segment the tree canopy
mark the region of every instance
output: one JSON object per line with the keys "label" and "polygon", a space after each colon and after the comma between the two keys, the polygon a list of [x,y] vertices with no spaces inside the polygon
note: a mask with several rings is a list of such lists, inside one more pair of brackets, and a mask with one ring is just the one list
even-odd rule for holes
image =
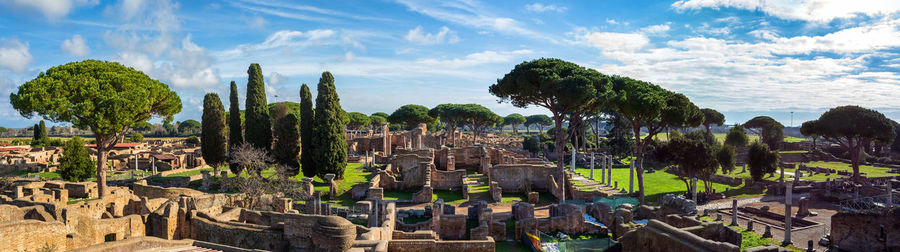
{"label": "tree canopy", "polygon": [[677,165],[680,171],[679,176],[686,185],[688,192],[692,193],[696,193],[696,189],[691,182],[691,178],[708,179],[711,175],[716,173],[719,164],[716,146],[709,144],[702,135],[698,136],[693,131],[686,136],[681,136],[681,134],[673,134],[665,145],[665,151],[667,158]]}
{"label": "tree canopy", "polygon": [[199,132],[201,128],[202,124],[200,122],[193,119],[189,119],[182,122],[178,123],[178,130],[181,134],[186,136],[191,135],[193,135]]}
{"label": "tree canopy", "polygon": [[351,129],[358,130],[371,124],[371,121],[370,117],[362,113],[356,112],[350,112],[349,114],[348,112],[349,121],[348,125]]}
{"label": "tree canopy", "polygon": [[301,103],[300,135],[301,143],[301,155],[300,159],[302,172],[305,177],[312,177],[316,175],[316,166],[314,158],[313,139],[315,128],[315,111],[313,107],[311,93],[308,85],[304,83],[301,87],[300,93]]}
{"label": "tree canopy", "polygon": [[341,110],[340,101],[334,83],[334,78],[330,72],[324,72],[321,77],[317,88],[317,94],[315,112],[313,143],[312,143],[317,176],[324,179],[324,175],[331,173],[335,174],[337,179],[343,178],[344,172],[347,162],[347,145],[345,135],[345,123],[343,117],[345,113]]}
{"label": "tree canopy", "polygon": [[387,123],[387,119],[384,117],[377,115],[373,115],[369,117],[372,126],[380,126],[386,123]]}
{"label": "tree canopy", "polygon": [[455,132],[462,122],[466,121],[467,117],[464,105],[460,104],[440,104],[428,111],[428,115],[434,118],[438,119],[445,124],[448,131],[450,135],[450,144],[453,145],[456,143]]}
{"label": "tree canopy", "polygon": [[746,146],[749,142],[749,138],[745,133],[744,127],[740,125],[736,125],[730,129],[726,136],[724,143],[727,145],[731,145],[737,147],[742,147]]}
{"label": "tree canopy", "polygon": [[[625,77],[617,77],[612,79],[613,89],[616,94],[613,106],[631,126],[635,140],[635,166],[639,191],[639,203],[644,204],[643,165],[644,151],[651,139],[668,127],[696,127],[704,120],[699,108],[690,101],[686,96],[666,90],[654,84]],[[641,127],[646,127],[647,135],[641,138]]]}
{"label": "tree canopy", "polygon": [[205,162],[213,167],[217,167],[223,165],[226,160],[227,142],[225,132],[225,123],[224,107],[219,97],[216,93],[207,93],[204,98],[202,119],[201,142],[201,151]]}
{"label": "tree canopy", "polygon": [[758,141],[754,141],[749,147],[747,159],[747,164],[750,169],[751,178],[755,181],[761,181],[764,174],[773,174],[777,169],[779,155],[777,150],[770,150],[769,146]]}
{"label": "tree canopy", "polygon": [[[244,143],[243,134],[243,121],[242,119],[238,95],[237,84],[232,80],[230,84],[229,103],[229,114],[232,116],[227,116],[229,132],[228,145],[229,160],[231,151],[236,147]],[[239,175],[240,169],[238,165],[230,166],[229,167],[232,172]]]}
{"label": "tree canopy", "polygon": [[546,115],[542,114],[534,114],[536,115],[531,115],[527,117],[526,118],[526,123],[525,121],[526,129],[526,130],[530,130],[531,125],[532,126],[537,126],[539,127],[539,131],[543,131],[543,127],[549,126],[553,125],[553,119]]}
{"label": "tree canopy", "polygon": [[894,140],[896,135],[892,121],[886,118],[882,113],[869,109],[856,106],[839,106],[831,109],[820,116],[819,119],[802,123],[801,132],[808,136],[813,135],[821,137],[831,142],[836,143],[848,151],[854,172],[853,179],[859,179],[859,173],[860,151],[867,142],[873,142],[885,145],[891,144]]}
{"label": "tree canopy", "polygon": [[402,124],[408,128],[412,128],[416,126],[421,123],[432,123],[435,119],[428,115],[429,110],[426,106],[412,104],[408,104],[401,107],[396,110],[387,118],[389,122],[398,124]]}
{"label": "tree canopy", "polygon": [[784,138],[783,125],[772,118],[767,116],[757,116],[744,123],[743,126],[748,129],[758,129],[757,131],[760,137],[760,141],[768,145],[772,149],[780,149],[780,146]]}
{"label": "tree canopy", "polygon": [[523,124],[526,122],[526,118],[522,115],[517,113],[513,113],[506,116],[503,120],[503,124],[512,126],[513,131],[517,134],[518,126]]}
{"label": "tree canopy", "polygon": [[710,126],[713,125],[722,126],[725,122],[725,118],[723,114],[713,109],[709,108],[704,108],[700,110],[702,111],[704,118],[703,123],[702,123],[706,130],[707,134],[711,134]]}
{"label": "tree canopy", "polygon": [[115,62],[87,60],[53,67],[41,73],[36,78],[21,85],[16,93],[10,95],[10,101],[15,109],[24,117],[29,118],[36,114],[53,122],[69,122],[79,129],[89,129],[94,133],[98,151],[97,170],[98,193],[102,197],[106,195],[106,162],[108,150],[119,141],[119,136],[131,126],[148,120],[154,116],[168,118],[181,111],[182,105],[179,96],[165,84],[149,77],[143,73]]}
{"label": "tree canopy", "polygon": [[465,116],[466,124],[473,133],[473,144],[475,143],[479,135],[485,131],[488,128],[496,126],[494,125],[502,124],[503,118],[493,112],[489,109],[479,104],[466,104],[461,106],[463,113]]}
{"label": "tree canopy", "polygon": [[246,141],[255,147],[267,151],[271,150],[272,138],[272,133],[270,117],[268,106],[266,99],[264,79],[261,68],[258,64],[254,63],[247,69],[248,76],[247,91],[245,106],[245,137]]}
{"label": "tree canopy", "polygon": [[[563,157],[564,144],[568,135],[561,131],[564,119],[569,118],[570,122],[576,121],[586,113],[594,110],[608,99],[609,91],[609,78],[595,70],[586,68],[570,62],[551,58],[542,58],[535,60],[524,62],[517,65],[494,84],[489,87],[489,92],[499,98],[501,102],[509,102],[517,107],[538,106],[548,109],[552,114],[555,126],[558,131],[555,140],[555,152],[558,157]],[[561,188],[565,188],[563,176],[564,162],[558,162],[558,184]],[[565,200],[563,194],[560,200]]]}

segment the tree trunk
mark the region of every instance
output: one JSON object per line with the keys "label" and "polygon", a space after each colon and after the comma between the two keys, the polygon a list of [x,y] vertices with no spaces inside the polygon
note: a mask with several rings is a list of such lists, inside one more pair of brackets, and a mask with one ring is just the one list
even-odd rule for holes
{"label": "tree trunk", "polygon": [[104,198],[108,193],[106,182],[106,165],[108,153],[108,149],[99,140],[96,145],[97,149],[97,173],[98,195],[100,198]]}
{"label": "tree trunk", "polygon": [[862,146],[861,144],[861,140],[854,143],[852,139],[848,139],[850,150],[851,165],[853,170],[853,175],[852,179],[857,182],[861,180],[859,173],[859,158],[860,150]]}
{"label": "tree trunk", "polygon": [[557,167],[559,172],[557,177],[558,181],[559,188],[562,193],[558,198],[560,202],[565,201],[565,186],[564,155],[565,139],[564,135],[566,132],[562,131],[562,117],[554,113],[555,128],[556,132],[555,137],[555,151],[557,155]]}
{"label": "tree trunk", "polygon": [[644,191],[643,180],[643,150],[645,141],[641,141],[640,134],[640,126],[636,127],[633,127],[635,138],[635,159],[631,162],[637,162],[635,166],[635,171],[637,174],[638,185],[639,195],[639,205],[645,205]]}

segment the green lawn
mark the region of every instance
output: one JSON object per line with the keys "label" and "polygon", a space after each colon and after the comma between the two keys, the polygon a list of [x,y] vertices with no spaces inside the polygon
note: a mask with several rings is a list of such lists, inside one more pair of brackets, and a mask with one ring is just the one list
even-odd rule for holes
{"label": "green lawn", "polygon": [[810,139],[804,138],[800,138],[788,136],[784,138],[784,142],[793,143],[798,142],[811,141]]}
{"label": "green lawn", "polygon": [[[678,177],[663,170],[657,170],[653,173],[644,173],[645,198],[650,202],[654,202],[666,194],[674,194],[678,195],[686,193],[686,186]],[[727,187],[730,191],[725,195],[728,197],[749,197],[762,195],[764,191],[755,191],[748,188],[734,187],[722,184],[714,183],[713,188],[718,192],[724,192]],[[629,177],[629,168],[615,168],[612,173],[613,181],[618,181],[619,189],[628,189]],[[576,172],[586,177],[590,175],[590,169],[579,167]],[[594,179],[598,181],[602,178],[599,173],[599,169],[595,169],[595,174]],[[635,173],[634,190],[638,190],[637,178]],[[698,181],[698,186],[703,189],[702,183]]]}
{"label": "green lawn", "polygon": [[[788,136],[784,138],[784,142],[794,143],[795,142],[811,141],[810,139],[793,137]],[[720,143],[724,143],[727,133],[713,133],[714,136]],[[668,135],[664,132],[657,134],[654,138],[659,141],[668,141]],[[759,136],[755,134],[747,134],[750,143],[754,141],[759,140]],[[647,135],[643,134],[642,137]]]}
{"label": "green lawn", "polygon": [[[182,172],[178,173],[170,174],[164,177],[188,177],[201,174],[203,170],[204,171],[213,171],[213,168],[209,167],[211,168],[206,168],[195,170]],[[228,168],[223,168],[226,169]]]}

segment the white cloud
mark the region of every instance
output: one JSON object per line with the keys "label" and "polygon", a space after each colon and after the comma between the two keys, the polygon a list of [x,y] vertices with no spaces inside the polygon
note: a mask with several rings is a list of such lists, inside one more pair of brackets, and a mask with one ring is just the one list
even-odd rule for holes
{"label": "white cloud", "polygon": [[612,19],[607,19],[606,22],[610,24],[618,24],[618,22],[616,20]]}
{"label": "white cloud", "polygon": [[666,24],[654,25],[653,25],[645,27],[640,29],[640,32],[648,36],[664,36],[668,35],[666,34],[670,29],[669,23]]}
{"label": "white cloud", "polygon": [[571,43],[584,45],[603,49],[605,51],[616,51],[635,52],[647,46],[650,41],[646,35],[639,33],[625,33],[605,32],[591,31],[585,28],[581,27],[567,34],[574,36],[574,41]]}
{"label": "white cloud", "polygon": [[866,0],[849,1],[845,0],[810,0],[794,1],[772,0],[679,0],[670,5],[677,10],[696,10],[706,8],[716,9],[723,8],[733,8],[754,11],[760,11],[772,16],[789,20],[800,20],[816,22],[828,22],[834,19],[851,18],[861,15],[870,16],[876,16],[892,14],[900,11],[900,1]]}
{"label": "white cloud", "polygon": [[416,61],[417,64],[454,68],[472,67],[477,65],[495,63],[510,62],[515,59],[524,57],[522,56],[533,54],[533,51],[524,49],[523,50],[507,51],[489,51],[491,50],[469,54],[462,58],[451,59],[447,60],[437,59],[421,59]]}
{"label": "white cloud", "polygon": [[24,72],[29,64],[34,60],[30,53],[28,44],[22,42],[17,39],[0,39],[0,67],[5,67],[17,72]]}
{"label": "white cloud", "polygon": [[[900,101],[892,97],[900,97],[900,73],[894,72],[869,70],[870,59],[886,56],[884,51],[900,47],[900,41],[887,39],[900,36],[895,29],[898,25],[893,20],[852,28],[818,36],[782,37],[770,31],[761,30],[752,34],[766,40],[753,43],[719,38],[695,37],[670,41],[660,48],[650,48],[639,51],[619,50],[602,50],[604,57],[620,62],[616,64],[604,64],[597,67],[602,73],[628,76],[652,82],[695,98],[700,107],[715,107],[724,111],[761,111],[785,109],[817,109],[849,104],[857,104],[867,107],[900,107]],[[807,56],[813,53],[835,53],[830,56]]]}
{"label": "white cloud", "polygon": [[[216,59],[208,53],[206,49],[194,43],[189,33],[180,39],[176,37],[180,29],[180,21],[175,14],[178,4],[167,1],[153,1],[127,0],[110,7],[106,10],[118,14],[124,23],[114,31],[107,31],[104,35],[104,40],[106,44],[119,51],[111,59],[144,72],[153,78],[158,79],[177,88],[206,89],[220,82],[218,70],[212,67]],[[181,43],[177,44],[178,39]]]}
{"label": "white cloud", "polygon": [[536,32],[523,26],[521,22],[512,18],[497,16],[486,7],[481,5],[476,2],[460,0],[452,1],[426,1],[404,0],[396,0],[400,3],[406,6],[412,11],[437,19],[473,28],[486,29],[506,34],[511,34],[548,40],[552,42],[557,41],[552,37]]}
{"label": "white cloud", "polygon": [[356,57],[356,56],[353,52],[349,51],[347,51],[344,55],[343,59],[341,60],[344,62],[348,62],[353,61]]}
{"label": "white cloud", "polygon": [[277,72],[271,72],[270,74],[266,76],[267,78],[265,82],[266,83],[272,85],[276,85],[280,84],[284,82],[288,79],[286,76],[282,75]]}
{"label": "white cloud", "polygon": [[551,4],[550,5],[546,5],[539,3],[533,3],[525,6],[525,9],[529,11],[536,12],[546,12],[550,11],[557,12],[561,13],[566,11],[568,7],[562,7]]}
{"label": "white cloud", "polygon": [[61,49],[66,52],[74,56],[79,57],[85,57],[90,53],[90,49],[81,35],[77,34],[70,39],[66,39],[61,45]]}
{"label": "white cloud", "polygon": [[704,21],[700,26],[695,28],[694,31],[697,32],[710,35],[719,36],[726,36],[730,34],[731,34],[731,30],[728,26],[718,27],[713,27]]}
{"label": "white cloud", "polygon": [[55,20],[67,16],[75,7],[88,6],[94,6],[99,4],[99,0],[0,0],[0,4],[13,8],[19,8],[42,13],[48,20]]}
{"label": "white cloud", "polygon": [[336,33],[334,30],[318,30],[303,31],[285,30],[278,31],[268,36],[263,42],[256,44],[242,44],[232,49],[218,53],[222,58],[235,58],[250,52],[271,49],[275,48],[288,49],[292,47],[301,47],[319,45],[335,44],[337,41],[329,38],[334,38]]}
{"label": "white cloud", "polygon": [[445,26],[441,27],[439,33],[425,33],[423,26],[417,26],[417,27],[409,31],[404,38],[408,41],[419,44],[426,45],[430,45],[444,43],[455,43],[460,40],[455,31],[450,30],[449,28]]}

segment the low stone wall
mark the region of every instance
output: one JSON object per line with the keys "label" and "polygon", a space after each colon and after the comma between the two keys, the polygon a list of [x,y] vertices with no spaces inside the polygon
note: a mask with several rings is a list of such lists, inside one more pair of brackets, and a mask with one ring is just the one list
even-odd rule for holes
{"label": "low stone wall", "polygon": [[139,237],[118,241],[99,244],[74,250],[71,252],[126,252],[143,250],[162,249],[166,248],[190,246],[194,244],[194,240],[167,240],[154,237],[148,237]]}
{"label": "low stone wall", "polygon": [[528,186],[533,191],[550,191],[552,183],[550,177],[557,172],[554,167],[548,165],[526,164],[502,164],[491,167],[490,171],[492,180],[497,182],[504,192],[527,192]]}
{"label": "low stone wall", "polygon": [[252,248],[272,251],[277,250],[281,251],[286,249],[288,245],[283,236],[283,232],[271,228],[267,226],[255,225],[236,225],[228,223],[221,223],[195,214],[191,216],[191,226],[190,238],[192,239],[245,248]]}
{"label": "low stone wall", "polygon": [[49,222],[34,220],[20,220],[16,221],[0,222],[0,244],[2,244],[2,250],[7,251],[28,251],[39,248],[56,248],[52,251],[62,251],[67,250],[66,237],[66,226],[61,222],[54,221]]}
{"label": "low stone wall", "polygon": [[465,170],[443,171],[435,169],[431,171],[431,185],[434,189],[439,190],[457,190],[462,188],[463,184],[463,177],[467,175]]}
{"label": "low stone wall", "polygon": [[167,188],[156,186],[147,185],[145,181],[139,181],[134,184],[132,189],[135,195],[139,197],[156,198],[174,198],[182,195],[189,196],[196,196],[203,195],[203,192],[187,188]]}
{"label": "low stone wall", "polygon": [[429,252],[442,251],[475,252],[493,252],[495,249],[495,243],[492,237],[485,240],[450,241],[420,240],[393,240],[389,241],[388,248],[388,252]]}
{"label": "low stone wall", "polygon": [[742,185],[744,181],[742,178],[730,177],[716,174],[712,176],[711,176],[709,180],[716,183],[725,184],[734,187]]}
{"label": "low stone wall", "polygon": [[896,251],[900,250],[900,208],[895,208],[888,210],[865,212],[841,212],[831,217],[831,241],[833,246],[842,251]]}

